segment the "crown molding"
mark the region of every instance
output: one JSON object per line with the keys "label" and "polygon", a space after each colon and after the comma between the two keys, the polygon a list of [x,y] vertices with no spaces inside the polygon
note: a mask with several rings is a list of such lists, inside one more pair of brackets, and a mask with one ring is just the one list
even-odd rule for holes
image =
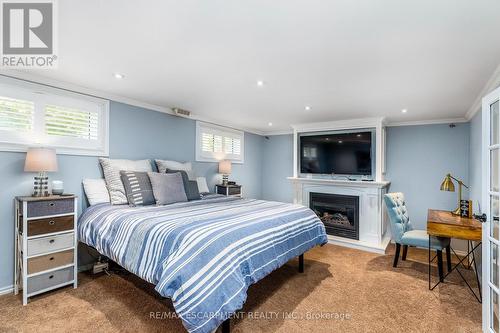
{"label": "crown molding", "polygon": [[408,121],[400,122],[387,122],[385,125],[389,127],[406,126],[431,125],[438,124],[464,123],[469,121],[469,120],[463,117],[459,118],[445,118],[441,119],[425,120]]}
{"label": "crown molding", "polygon": [[464,116],[467,120],[471,120],[477,112],[481,110],[483,97],[496,88],[500,86],[500,64],[496,69],[479,94],[476,98],[474,102]]}
{"label": "crown molding", "polygon": [[[448,118],[428,120],[422,120],[410,121],[398,122],[383,120],[383,125],[388,127],[407,126],[416,126],[440,124],[463,123],[470,121],[464,117],[459,118]],[[289,135],[293,134],[293,129],[288,130],[266,131],[261,134],[267,136],[284,135]],[[302,125],[292,125],[295,127],[299,127]],[[376,118],[370,118],[373,119],[378,119]]]}
{"label": "crown molding", "polygon": [[295,133],[296,132],[321,131],[327,130],[348,129],[353,129],[368,128],[382,126],[385,124],[385,117],[373,117],[371,118],[367,118],[347,119],[335,121],[317,122],[312,123],[296,124],[292,124],[291,126]]}
{"label": "crown molding", "polygon": [[121,103],[142,108],[149,110],[165,113],[174,116],[189,119],[196,121],[197,120],[246,132],[259,135],[264,135],[263,132],[251,128],[237,127],[234,126],[225,122],[216,121],[210,118],[195,114],[192,114],[188,117],[184,117],[177,114],[169,107],[161,106],[122,96],[99,90],[89,88],[62,81],[52,79],[37,75],[32,74],[22,71],[1,69],[0,72],[0,76],[1,76],[47,86],[71,92]]}
{"label": "crown molding", "polygon": [[263,132],[263,135],[266,136],[270,136],[285,135],[289,135],[293,134],[293,130],[291,129],[287,130],[284,130],[268,131]]}

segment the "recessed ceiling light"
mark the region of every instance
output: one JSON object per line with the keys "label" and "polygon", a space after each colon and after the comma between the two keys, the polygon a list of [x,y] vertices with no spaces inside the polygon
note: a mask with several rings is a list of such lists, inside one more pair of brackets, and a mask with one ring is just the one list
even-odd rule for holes
{"label": "recessed ceiling light", "polygon": [[124,77],[124,75],[119,73],[115,73],[113,74],[116,79],[123,79]]}
{"label": "recessed ceiling light", "polygon": [[328,137],[324,140],[329,141],[330,139]]}
{"label": "recessed ceiling light", "polygon": [[408,110],[406,109],[402,109],[401,111],[404,115],[405,112],[406,114]]}
{"label": "recessed ceiling light", "polygon": [[270,122],[269,121],[268,126],[273,126],[273,124],[274,123]]}
{"label": "recessed ceiling light", "polygon": [[305,110],[308,111],[309,111],[313,108],[310,106],[305,106]]}
{"label": "recessed ceiling light", "polygon": [[264,81],[260,80],[257,81],[257,86],[261,86],[260,87],[264,86]]}
{"label": "recessed ceiling light", "polygon": [[363,136],[360,134],[355,135],[358,137],[359,137]]}
{"label": "recessed ceiling light", "polygon": [[341,144],[344,142],[341,140],[339,140],[338,143]]}

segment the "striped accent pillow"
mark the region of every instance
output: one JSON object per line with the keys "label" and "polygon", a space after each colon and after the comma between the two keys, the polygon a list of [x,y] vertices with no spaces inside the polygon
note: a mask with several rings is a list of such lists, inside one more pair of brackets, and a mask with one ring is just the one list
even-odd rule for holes
{"label": "striped accent pillow", "polygon": [[121,180],[120,170],[145,172],[152,171],[150,160],[128,160],[120,159],[98,158],[102,168],[107,187],[109,192],[111,204],[116,205],[127,204],[128,201],[125,192],[124,186]]}
{"label": "striped accent pillow", "polygon": [[120,171],[121,178],[129,205],[134,206],[141,206],[152,205],[156,203],[154,196],[153,191],[149,177],[147,172],[124,171]]}

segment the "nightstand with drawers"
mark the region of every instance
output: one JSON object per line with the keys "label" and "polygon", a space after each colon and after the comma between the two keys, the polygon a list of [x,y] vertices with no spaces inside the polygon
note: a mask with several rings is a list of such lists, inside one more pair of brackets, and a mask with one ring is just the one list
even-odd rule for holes
{"label": "nightstand with drawers", "polygon": [[66,195],[62,196],[36,197],[15,197],[15,245],[14,290],[17,295],[22,288],[23,296],[23,305],[27,304],[28,298],[54,289],[69,285],[77,286],[77,237],[76,233],[77,213],[77,197],[73,195]]}
{"label": "nightstand with drawers", "polygon": [[243,186],[234,184],[230,185],[218,184],[214,186],[216,187],[216,193],[228,196],[231,196],[242,197],[242,187]]}

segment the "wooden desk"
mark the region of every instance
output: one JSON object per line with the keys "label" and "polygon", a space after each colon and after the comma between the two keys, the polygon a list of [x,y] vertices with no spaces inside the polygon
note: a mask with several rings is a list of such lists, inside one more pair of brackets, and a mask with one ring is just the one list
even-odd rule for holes
{"label": "wooden desk", "polygon": [[482,223],[475,219],[457,216],[448,211],[428,209],[427,233],[432,236],[453,238],[480,242],[482,239]]}
{"label": "wooden desk", "polygon": [[[429,256],[429,268],[428,272],[429,284],[429,289],[432,290],[448,276],[451,272],[456,270],[460,275],[463,280],[474,295],[477,300],[481,303],[482,299],[480,282],[478,274],[474,252],[480,246],[482,239],[482,224],[479,220],[454,215],[448,211],[428,209],[427,232],[429,236],[429,246],[428,250]],[[452,249],[459,262],[443,277],[433,286],[431,286],[431,263],[434,259],[431,259],[431,236],[453,238],[460,239],[468,241],[468,252],[464,257],[460,258],[453,249]],[[473,263],[475,272],[479,295],[476,295],[472,287],[467,281],[460,271],[459,266],[461,265],[467,268],[463,263],[466,258],[469,262],[469,255],[472,255],[472,260],[469,264],[469,270]],[[475,247],[472,242],[476,242]],[[447,260],[451,260],[448,256]]]}

